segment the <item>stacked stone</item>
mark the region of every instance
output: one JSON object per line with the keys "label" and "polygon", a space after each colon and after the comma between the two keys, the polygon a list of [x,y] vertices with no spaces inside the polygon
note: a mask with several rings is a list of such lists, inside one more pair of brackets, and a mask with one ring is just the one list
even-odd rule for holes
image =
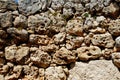
{"label": "stacked stone", "polygon": [[[112,64],[113,63],[105,60],[112,60],[115,65],[120,69],[120,21],[119,17],[120,17],[119,13],[120,9],[120,0],[18,0],[17,4],[14,0],[0,0],[0,80],[18,80],[16,79],[30,80],[83,80],[83,77],[76,78],[71,78],[71,74],[70,76],[71,70],[70,70],[75,62],[80,62],[82,67],[85,63],[83,62],[93,61],[93,60],[98,60],[98,65],[95,61],[89,64],[95,66],[100,66],[99,63],[102,64],[100,59],[104,59],[103,63],[103,67],[105,67],[104,63],[111,64],[110,69],[115,68],[114,71],[120,74],[117,70]],[[111,79],[114,80],[120,80],[120,77],[117,75]],[[96,78],[90,78],[86,80],[96,80]],[[100,80],[108,80],[102,77]],[[83,69],[86,70],[86,68]]]}

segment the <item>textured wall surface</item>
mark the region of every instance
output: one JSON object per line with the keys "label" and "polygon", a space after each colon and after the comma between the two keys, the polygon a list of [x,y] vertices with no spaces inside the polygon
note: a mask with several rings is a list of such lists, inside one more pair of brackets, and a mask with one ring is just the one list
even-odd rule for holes
{"label": "textured wall surface", "polygon": [[25,80],[120,80],[120,74],[119,70],[120,66],[120,0],[0,0],[0,80],[16,80],[20,79]]}

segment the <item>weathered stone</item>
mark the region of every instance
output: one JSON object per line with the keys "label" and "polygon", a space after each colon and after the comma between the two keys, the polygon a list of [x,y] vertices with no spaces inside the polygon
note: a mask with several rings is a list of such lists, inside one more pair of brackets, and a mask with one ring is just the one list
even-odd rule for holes
{"label": "weathered stone", "polygon": [[17,49],[16,45],[11,45],[13,46],[9,46],[5,48],[5,58],[8,60],[13,61],[14,60]]}
{"label": "weathered stone", "polygon": [[2,28],[11,27],[12,25],[12,16],[10,12],[5,12],[7,13],[0,13],[0,25]]}
{"label": "weathered stone", "polygon": [[115,0],[116,2],[120,2],[120,0]]}
{"label": "weathered stone", "polygon": [[6,31],[2,30],[0,30],[0,38],[4,38],[2,39],[7,38],[8,34],[7,35]]}
{"label": "weathered stone", "polygon": [[60,48],[54,44],[50,44],[46,46],[41,46],[40,49],[46,52],[54,52]]}
{"label": "weathered stone", "polygon": [[15,54],[16,61],[20,61],[26,57],[29,53],[29,47],[24,47],[20,46],[20,48],[19,46]]}
{"label": "weathered stone", "polygon": [[71,36],[69,35],[65,38],[67,39],[66,42],[66,48],[69,49],[75,49],[79,47],[80,47],[84,40],[84,38],[83,37]]}
{"label": "weathered stone", "polygon": [[57,51],[56,52],[53,56],[53,63],[60,65],[64,64],[68,64],[76,61],[76,53],[71,52],[71,51],[66,49],[66,48],[63,47],[61,48]]}
{"label": "weathered stone", "polygon": [[0,66],[3,66],[5,63],[6,62],[4,58],[0,58]]}
{"label": "weathered stone", "polygon": [[36,78],[39,72],[39,69],[37,67],[33,66],[24,65],[23,68],[23,72],[25,75],[23,79],[27,80],[25,79],[29,80],[27,79],[32,80],[38,80]]}
{"label": "weathered stone", "polygon": [[16,10],[17,8],[17,7],[16,3],[12,0],[1,0],[0,3],[1,8],[0,6],[0,12],[5,12],[7,10]]}
{"label": "weathered stone", "polygon": [[53,9],[57,11],[61,10],[64,4],[64,0],[52,0],[51,7]]}
{"label": "weathered stone", "polygon": [[115,47],[120,48],[120,36],[118,36],[115,40]]}
{"label": "weathered stone", "polygon": [[5,80],[11,80],[18,79],[20,77],[22,70],[22,66],[18,65],[19,66],[14,66],[13,71],[9,72],[5,77]]}
{"label": "weathered stone", "polygon": [[22,28],[20,29],[25,28],[28,26],[27,22],[27,18],[25,16],[21,15],[17,16],[19,17],[16,17],[13,23],[15,24],[13,25],[17,27],[18,28]]}
{"label": "weathered stone", "polygon": [[56,44],[63,43],[65,41],[66,33],[57,33],[59,34],[54,35],[53,39]]}
{"label": "weathered stone", "polygon": [[10,67],[7,65],[3,65],[0,69],[0,74],[7,74],[9,70]]}
{"label": "weathered stone", "polygon": [[69,20],[66,26],[67,28],[66,29],[67,33],[68,33],[72,35],[83,36],[83,28],[81,27],[82,23],[82,21],[78,19],[74,19],[76,20]]}
{"label": "weathered stone", "polygon": [[114,63],[119,69],[120,67],[120,52],[114,52],[116,53],[112,53],[113,64]]}
{"label": "weathered stone", "polygon": [[[13,61],[20,62],[20,61],[25,59],[25,58],[29,53],[29,47],[25,47],[21,46],[17,47],[16,45],[11,45],[13,46],[9,46],[5,48],[5,58],[10,61]],[[23,63],[24,63],[24,62],[23,61]]]}
{"label": "weathered stone", "polygon": [[7,31],[7,33],[9,33],[11,37],[17,41],[17,43],[20,42],[26,42],[28,39],[28,32],[24,29],[11,28],[8,28]]}
{"label": "weathered stone", "polygon": [[104,7],[102,12],[106,14],[104,15],[112,16],[110,17],[116,18],[119,14],[119,8],[120,10],[119,6],[115,3],[111,3],[109,6],[105,7]]}
{"label": "weathered stone", "polygon": [[111,21],[110,25],[109,23],[108,31],[114,36],[120,36],[120,19],[115,20]]}
{"label": "weathered stone", "polygon": [[91,40],[93,45],[98,46],[107,47],[105,48],[110,48],[114,47],[114,43],[115,43],[110,33],[107,33],[103,34],[97,34],[93,36],[92,40]]}
{"label": "weathered stone", "polygon": [[39,50],[38,49],[35,53],[31,54],[30,58],[33,63],[34,64],[38,66],[39,67],[41,67],[45,68],[49,66],[51,61],[51,56],[47,53],[43,51]]}
{"label": "weathered stone", "polygon": [[36,44],[43,45],[47,45],[49,43],[50,39],[47,35],[40,35],[36,34],[32,34],[29,36],[29,40],[31,44]]}
{"label": "weathered stone", "polygon": [[42,14],[43,15],[40,15],[36,14],[35,16],[29,16],[28,19],[28,26],[31,27],[37,27],[41,25],[41,26],[45,27],[46,25],[46,27],[50,24],[51,20],[47,17]]}
{"label": "weathered stone", "polygon": [[3,80],[5,80],[4,75],[0,75],[0,79]]}
{"label": "weathered stone", "polygon": [[110,61],[102,60],[97,60],[93,61],[88,62],[90,63],[77,62],[72,66],[71,64],[71,70],[70,68],[68,80],[119,80],[120,79],[120,75],[119,77],[120,73],[119,70],[114,66],[111,60]]}
{"label": "weathered stone", "polygon": [[102,49],[102,54],[105,59],[111,59],[111,54],[112,56],[113,50],[111,49],[107,49],[107,48],[103,50]]}
{"label": "weathered stone", "polygon": [[92,59],[96,59],[100,57],[102,55],[101,50],[99,47],[95,46],[91,46],[89,47],[82,47],[78,48],[76,52],[78,53],[78,58],[83,61],[87,61]]}
{"label": "weathered stone", "polygon": [[45,10],[47,7],[48,5],[49,7],[48,1],[46,0],[36,0],[32,1],[28,0],[19,0],[18,3],[18,7],[20,12],[25,14],[26,15],[34,14],[35,13],[39,11]]}
{"label": "weathered stone", "polygon": [[[91,12],[97,11],[95,12],[102,10],[103,7],[104,9],[104,7],[109,5],[111,0],[87,0],[86,3],[88,4],[85,4],[85,8],[89,9],[90,13]],[[84,0],[82,0],[82,1],[83,1]]]}
{"label": "weathered stone", "polygon": [[60,66],[56,67],[50,67],[45,70],[45,76],[46,80],[66,80],[67,78],[67,77],[62,67]]}

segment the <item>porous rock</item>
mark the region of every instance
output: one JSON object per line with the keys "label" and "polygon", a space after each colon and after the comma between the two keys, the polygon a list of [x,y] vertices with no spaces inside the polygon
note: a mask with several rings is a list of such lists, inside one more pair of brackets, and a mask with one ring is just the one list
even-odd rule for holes
{"label": "porous rock", "polygon": [[59,67],[50,67],[45,70],[45,74],[46,80],[66,80],[67,78],[67,77],[64,70],[61,66],[57,66]]}
{"label": "porous rock", "polygon": [[31,54],[30,58],[33,63],[34,64],[38,66],[38,67],[42,67],[45,68],[49,66],[51,61],[51,56],[47,53],[38,49],[35,53]]}
{"label": "porous rock", "polygon": [[110,48],[114,47],[114,43],[115,43],[110,33],[107,33],[103,34],[97,34],[93,36],[92,40],[91,40],[93,45],[98,46],[107,47],[105,48]]}
{"label": "porous rock", "polygon": [[10,12],[6,12],[4,13],[0,13],[0,25],[2,28],[11,27],[12,25],[12,14]]}
{"label": "porous rock", "polygon": [[99,47],[95,46],[92,46],[88,47],[83,47],[77,48],[77,51],[76,51],[78,55],[78,58],[83,61],[87,61],[92,59],[96,59],[100,57],[102,55],[101,50]]}
{"label": "porous rock", "polygon": [[120,68],[120,52],[116,52],[112,54],[113,63],[119,68]]}
{"label": "porous rock", "polygon": [[76,53],[72,52],[69,50],[68,50],[64,47],[61,48],[57,51],[56,52],[53,56],[53,63],[60,65],[64,64],[68,64],[76,61]]}

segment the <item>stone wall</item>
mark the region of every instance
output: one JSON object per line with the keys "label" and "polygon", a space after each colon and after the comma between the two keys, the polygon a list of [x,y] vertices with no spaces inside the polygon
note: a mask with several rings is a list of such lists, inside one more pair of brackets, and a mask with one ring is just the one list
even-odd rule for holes
{"label": "stone wall", "polygon": [[[120,18],[120,0],[19,0],[16,2],[13,0],[0,0],[0,80],[16,80],[20,79],[25,80],[98,80],[120,80],[119,74],[120,74],[119,70],[120,66]],[[77,72],[78,69],[78,74]]]}

